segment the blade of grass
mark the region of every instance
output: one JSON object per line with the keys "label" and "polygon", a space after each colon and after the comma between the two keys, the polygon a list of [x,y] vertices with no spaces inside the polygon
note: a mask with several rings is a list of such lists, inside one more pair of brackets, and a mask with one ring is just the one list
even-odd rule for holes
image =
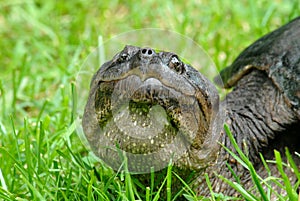
{"label": "blade of grass", "polygon": [[245,168],[248,170],[249,170],[249,168],[245,162],[236,154],[228,148],[223,144],[220,144],[226,151],[227,152],[240,164]]}
{"label": "blade of grass", "polygon": [[95,179],[94,172],[92,171],[90,171],[90,180],[88,184],[87,196],[88,200],[89,201],[93,201],[95,200],[93,194],[93,184]]}
{"label": "blade of grass", "polygon": [[45,132],[43,127],[43,123],[40,121],[38,124],[38,126],[36,130],[37,134],[37,142],[38,142],[37,146],[38,146],[36,154],[37,160],[37,171],[39,174],[41,170],[43,166],[42,167],[41,159],[42,161],[41,156],[41,152],[43,148],[43,139],[44,141]]}
{"label": "blade of grass", "polygon": [[146,187],[146,201],[150,201],[150,187]]}
{"label": "blade of grass", "polygon": [[287,157],[287,160],[295,174],[299,180],[300,183],[300,175],[299,170],[293,159],[292,155],[290,153],[288,148],[285,148],[285,153]]}
{"label": "blade of grass", "polygon": [[150,168],[151,174],[151,179],[150,183],[151,182],[150,186],[151,194],[150,192],[151,199],[152,201],[152,197],[154,188],[155,178],[155,174],[154,167],[152,167]]}
{"label": "blade of grass", "polygon": [[19,160],[21,157],[21,156],[18,144],[18,138],[15,127],[14,121],[12,115],[10,115],[11,124],[12,126],[13,134],[15,142],[15,146],[18,157]]}
{"label": "blade of grass", "polygon": [[16,200],[13,194],[9,192],[2,188],[0,188],[0,198],[1,198],[6,201],[15,201]]}
{"label": "blade of grass", "polygon": [[237,183],[241,184],[240,178],[238,177],[230,165],[226,162],[226,165],[229,170],[233,176],[233,177],[236,181]]}
{"label": "blade of grass", "polygon": [[13,98],[11,107],[13,112],[16,111],[16,107],[17,93],[17,85],[16,81],[17,83],[16,78],[17,80],[16,75],[16,70],[14,69],[12,73],[12,77],[13,89]]}
{"label": "blade of grass", "polygon": [[274,152],[277,168],[281,175],[282,176],[286,191],[287,191],[288,196],[290,200],[296,200],[298,199],[298,195],[297,194],[293,189],[291,185],[290,181],[288,177],[285,173],[283,169],[282,160],[280,153],[280,152],[277,151],[275,149]]}
{"label": "blade of grass", "polygon": [[192,195],[195,199],[197,199],[197,195],[195,193],[187,183],[175,172],[172,173],[176,176],[176,178],[180,180],[180,181],[184,186],[183,190],[187,192]]}
{"label": "blade of grass", "polygon": [[4,125],[1,121],[0,119],[0,132],[5,135],[7,134],[7,131]]}
{"label": "blade of grass", "polygon": [[[41,109],[40,110],[38,115],[37,118],[36,122],[39,122],[42,116],[43,112],[44,112],[47,105],[49,101],[47,100],[45,100],[43,104]],[[37,125],[38,127],[38,124]]]}
{"label": "blade of grass", "polygon": [[247,192],[241,185],[226,178],[221,175],[219,177],[224,181],[229,184],[232,188],[238,191],[243,197],[245,199],[249,201],[258,201],[259,199],[253,195]]}
{"label": "blade of grass", "polygon": [[211,195],[212,201],[216,201],[215,200],[214,192],[213,192],[211,184],[207,173],[205,173],[205,179],[208,187]]}
{"label": "blade of grass", "polygon": [[256,172],[252,164],[248,158],[242,151],[237,144],[228,126],[229,125],[224,124],[224,128],[226,133],[230,140],[234,148],[237,152],[241,158],[246,164],[249,169],[249,171],[251,175],[252,179],[255,184],[255,185],[259,191],[261,196],[262,196],[262,200],[267,201],[268,201],[268,198],[261,184],[261,179]]}
{"label": "blade of grass", "polygon": [[106,61],[105,56],[105,50],[104,46],[103,39],[102,35],[99,35],[98,38],[98,50],[97,48],[98,52],[98,66],[100,66]]}
{"label": "blade of grass", "polygon": [[8,189],[4,178],[2,172],[2,171],[0,167],[0,183],[2,187],[3,190],[7,191]]}
{"label": "blade of grass", "polygon": [[131,177],[128,169],[128,160],[125,152],[123,151],[124,166],[125,176],[125,180],[126,196],[131,200],[135,200],[133,188],[132,183]]}
{"label": "blade of grass", "polygon": [[2,99],[2,103],[1,108],[3,118],[5,115],[6,117],[6,93],[4,85],[2,80],[0,80],[0,98]]}
{"label": "blade of grass", "polygon": [[167,201],[171,201],[172,197],[171,189],[172,183],[172,158],[169,162],[169,164],[167,170]]}
{"label": "blade of grass", "polygon": [[71,101],[72,99],[72,104],[71,119],[71,123],[74,123],[72,122],[76,119],[77,111],[77,102],[78,104],[77,97],[77,90],[76,85],[73,81],[71,84],[72,97]]}
{"label": "blade of grass", "polygon": [[25,132],[24,136],[25,140],[24,139],[25,143],[25,154],[27,167],[28,179],[31,184],[33,180],[32,179],[32,174],[34,170],[32,168],[32,160],[34,160],[30,157],[32,156],[30,146],[30,134],[28,130],[27,120],[25,117],[24,122],[24,132]]}
{"label": "blade of grass", "polygon": [[[263,164],[265,169],[266,169],[267,172],[269,177],[271,176],[271,171],[269,167],[262,154],[260,152],[259,156],[260,154],[260,158]],[[267,194],[269,200],[271,197],[272,192],[272,188],[270,187],[267,188]],[[266,182],[266,184],[269,184],[269,182]]]}
{"label": "blade of grass", "polygon": [[20,178],[25,182],[29,189],[30,190],[32,191],[32,198],[39,198],[37,199],[42,201],[45,200],[43,196],[40,194],[39,190],[34,187],[32,183],[33,182],[30,182],[28,178],[28,174],[24,168],[19,166],[18,164],[15,164],[15,167],[20,171],[23,176],[23,177]]}
{"label": "blade of grass", "polygon": [[160,197],[160,194],[167,180],[167,177],[165,177],[158,190],[155,195],[153,199],[153,201],[158,201]]}

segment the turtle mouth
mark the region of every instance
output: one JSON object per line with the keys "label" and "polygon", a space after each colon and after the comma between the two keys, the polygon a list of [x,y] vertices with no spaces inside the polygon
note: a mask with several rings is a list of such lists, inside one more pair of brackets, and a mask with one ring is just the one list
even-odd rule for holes
{"label": "turtle mouth", "polygon": [[98,90],[95,95],[95,109],[97,118],[100,128],[101,135],[109,142],[127,153],[136,154],[154,154],[161,153],[158,155],[181,154],[186,151],[193,142],[197,131],[199,120],[195,114],[200,113],[198,104],[194,97],[189,97],[182,93],[177,91],[173,88],[166,86],[156,78],[149,78],[143,81],[137,75],[131,75],[123,79],[99,83]]}

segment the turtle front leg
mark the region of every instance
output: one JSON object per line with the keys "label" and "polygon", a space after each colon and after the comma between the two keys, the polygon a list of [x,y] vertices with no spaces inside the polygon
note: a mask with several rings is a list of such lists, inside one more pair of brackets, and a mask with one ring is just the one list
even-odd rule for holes
{"label": "turtle front leg", "polygon": [[[258,162],[259,158],[258,153],[263,151],[263,149],[271,146],[272,139],[280,139],[283,141],[275,148],[280,149],[286,146],[292,149],[300,148],[296,142],[300,142],[300,137],[299,133],[293,137],[287,136],[286,129],[296,124],[299,132],[300,128],[300,122],[295,113],[287,105],[284,97],[263,71],[254,70],[239,81],[231,93],[227,95],[226,100],[222,103],[225,105],[228,115],[227,121],[235,138],[241,149],[245,151],[253,162]],[[229,145],[228,139],[224,145]],[[287,144],[283,145],[285,141]]]}
{"label": "turtle front leg", "polygon": [[[296,114],[287,106],[283,96],[276,88],[264,72],[255,70],[250,73],[241,79],[231,93],[227,95],[226,99],[222,103],[225,108],[227,117],[226,123],[230,126],[231,131],[240,147],[253,163],[258,174],[263,178],[267,177],[268,173],[260,160],[259,153],[262,153],[265,159],[274,159],[274,149],[279,150],[284,158],[284,148],[289,147],[291,154],[295,151],[300,152],[299,144],[300,140],[299,129],[300,131],[300,122],[297,118]],[[206,170],[209,176],[214,192],[217,192],[233,196],[238,196],[238,193],[227,184],[220,179],[217,175],[222,175],[234,182],[235,178],[227,167],[227,163],[240,178],[241,183],[246,189],[250,189],[253,185],[251,177],[249,173],[244,167],[231,157],[227,151],[221,148],[219,156],[215,165]],[[209,195],[210,193],[206,186],[203,173],[196,183],[196,190],[201,195]],[[220,140],[227,147],[234,152],[233,147],[226,134],[224,132]],[[270,164],[271,171],[273,176],[281,177],[275,164]],[[296,182],[295,177],[292,172],[287,170],[287,174],[293,179],[292,183]],[[295,156],[295,160],[300,168],[300,158]],[[281,189],[277,190],[280,194]],[[277,188],[274,184],[274,189]]]}

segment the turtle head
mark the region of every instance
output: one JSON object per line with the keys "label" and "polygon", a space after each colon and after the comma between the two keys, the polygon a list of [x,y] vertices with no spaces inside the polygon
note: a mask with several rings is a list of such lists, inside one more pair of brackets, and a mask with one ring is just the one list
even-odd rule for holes
{"label": "turtle head", "polygon": [[217,155],[220,124],[216,122],[219,109],[219,101],[217,92],[214,86],[201,74],[189,65],[185,63],[174,53],[162,51],[158,52],[150,48],[141,48],[133,46],[126,46],[121,52],[114,56],[112,60],[105,63],[94,76],[91,83],[90,92],[83,119],[83,128],[94,153],[114,168],[119,168],[123,161],[119,153],[125,153],[128,160],[129,170],[133,172],[148,172],[152,166],[156,170],[166,167],[171,159],[177,167],[186,169],[197,170],[204,168],[211,162],[215,161]]}

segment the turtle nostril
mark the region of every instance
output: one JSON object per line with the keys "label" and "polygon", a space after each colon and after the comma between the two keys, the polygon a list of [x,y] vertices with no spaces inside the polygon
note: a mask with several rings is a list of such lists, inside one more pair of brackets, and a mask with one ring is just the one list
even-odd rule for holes
{"label": "turtle nostril", "polygon": [[150,56],[154,54],[154,51],[152,49],[148,48],[143,48],[141,51],[142,54],[146,56]]}

